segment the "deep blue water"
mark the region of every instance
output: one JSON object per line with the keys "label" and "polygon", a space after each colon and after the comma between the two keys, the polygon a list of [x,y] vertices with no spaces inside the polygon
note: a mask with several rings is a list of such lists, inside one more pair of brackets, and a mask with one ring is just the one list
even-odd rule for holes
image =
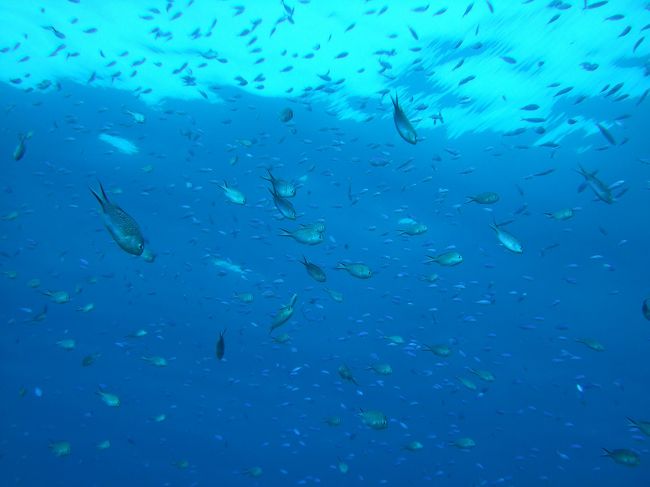
{"label": "deep blue water", "polygon": [[[639,101],[649,78],[634,81],[629,99],[615,101],[596,90],[576,106],[576,95],[554,103],[547,129],[563,128],[572,117],[604,122],[616,140],[613,145],[594,128],[564,133],[556,148],[543,147],[529,124],[511,119],[528,130],[517,137],[504,136],[502,122],[452,133],[453,126],[472,123],[455,114],[445,125],[418,129],[419,143],[410,146],[396,134],[389,97],[367,93],[371,121],[354,120],[333,110],[325,98],[313,100],[297,95],[262,96],[228,83],[213,87],[223,103],[168,97],[154,102],[117,86],[91,86],[58,76],[59,89],[30,89],[12,82],[0,88],[0,145],[4,175],[0,200],[0,393],[0,480],[3,485],[242,485],[375,485],[650,486],[649,438],[627,420],[650,421],[649,323],[641,308],[650,295],[650,190],[647,101]],[[103,183],[109,198],[137,221],[155,260],[151,263],[122,251],[103,226],[100,207],[90,191]],[[282,217],[273,204],[265,169],[297,184],[295,222]],[[317,221],[325,224],[325,242],[309,247],[279,234]],[[597,174],[617,198],[611,205],[597,200],[590,188],[582,190],[578,164]],[[524,245],[522,255],[506,250],[489,224],[511,220],[504,228]],[[372,278],[363,281],[335,268],[339,262],[363,262],[373,270]],[[134,142],[140,152],[127,155],[97,138],[105,132]],[[638,466],[624,466],[603,455],[603,450],[629,449],[641,458]],[[376,431],[362,422],[361,411],[380,410],[388,419],[388,428]],[[269,334],[274,315],[297,294],[294,316]],[[460,266],[441,266],[426,260],[451,249],[463,254]],[[246,194],[246,205],[230,203],[217,184],[224,181]],[[423,235],[402,235],[399,220],[408,217],[428,226]],[[405,112],[414,113],[407,92],[426,89],[415,78],[400,87]],[[304,271],[303,256],[326,271],[327,283],[316,282]],[[500,196],[495,204],[465,203],[468,196],[490,191]],[[31,132],[23,158],[13,158],[19,134]],[[573,218],[556,222],[544,213],[573,207]],[[448,345],[452,355],[442,358],[424,350],[426,345]],[[100,390],[120,396],[118,408],[101,401]],[[214,346],[225,329],[225,357],[218,361]],[[378,363],[390,364],[393,373],[383,377],[368,367]],[[69,302],[54,303],[47,291],[67,291]],[[337,370],[345,363],[357,382],[344,381]],[[51,446],[67,441],[70,454],[57,456]],[[279,112],[288,107],[294,111],[291,122],[279,121]],[[494,381],[483,380],[469,369],[490,371]],[[476,446],[460,449],[454,442],[470,437]],[[157,367],[142,358],[163,357],[167,366]],[[342,292],[343,302],[335,302],[324,289]],[[145,123],[136,123],[126,110],[145,115]],[[324,418],[339,416],[341,425],[329,427]],[[216,260],[238,266],[240,272],[215,265]],[[251,293],[254,301],[245,304],[237,293]],[[286,344],[272,340],[285,332],[291,337]],[[63,339],[74,339],[71,351],[60,346]],[[405,447],[416,440],[423,446],[416,452]],[[456,95],[441,93],[451,105]]]}

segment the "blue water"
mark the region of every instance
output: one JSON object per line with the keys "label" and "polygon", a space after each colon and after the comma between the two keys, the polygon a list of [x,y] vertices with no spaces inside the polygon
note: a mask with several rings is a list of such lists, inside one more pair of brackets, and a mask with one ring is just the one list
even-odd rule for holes
{"label": "blue water", "polygon": [[[398,66],[402,49],[390,57],[397,82],[380,74],[365,95],[354,84],[354,71],[327,96],[315,95],[268,73],[268,92],[221,77],[200,77],[202,56],[157,40],[160,58],[172,57],[159,81],[138,82],[146,71],[111,81],[113,54],[99,59],[96,50],[129,51],[128,62],[138,59],[138,44],[113,46],[97,36],[93,56],[63,56],[73,51],[76,8],[94,9],[72,0],[50,14],[3,6],[31,35],[3,34],[2,74],[0,147],[4,175],[0,200],[0,405],[0,480],[3,485],[113,486],[118,485],[373,485],[650,486],[649,439],[626,418],[650,422],[649,322],[641,307],[650,296],[649,271],[650,146],[647,140],[647,41],[630,54],[650,16],[643,1],[583,9],[583,2],[536,4],[541,36],[554,12],[585,18],[583,36],[593,35],[605,16],[623,12],[634,27],[623,57],[605,66],[611,51],[594,49],[592,56],[612,78],[607,89],[570,72],[559,86],[535,92],[536,74],[523,70],[532,86],[523,99],[541,105],[544,114],[519,110],[523,103],[505,87],[518,81],[503,74],[504,93],[472,92],[470,103],[456,82],[437,81],[436,106],[415,110],[426,96],[432,72]],[[121,250],[104,226],[100,208],[91,192],[101,181],[109,198],[137,221],[154,262]],[[494,1],[494,14],[482,1],[463,17],[467,5],[448,6],[459,38],[474,42],[478,14],[507,30],[518,12]],[[443,73],[467,55],[477,63],[458,78],[474,74],[478,82],[494,73],[484,64],[506,54],[497,32],[477,53],[437,58]],[[295,222],[282,217],[273,204],[265,169],[297,185]],[[276,14],[262,18],[261,44],[283,10],[279,28],[315,29],[302,24],[312,4],[298,1],[290,24],[288,4],[275,4]],[[381,86],[396,94],[418,133],[418,144],[410,145],[396,133],[390,100]],[[279,233],[317,222],[326,225],[323,243],[305,246]],[[415,39],[406,29],[445,6],[414,4],[399,19],[401,38]],[[599,201],[577,170],[580,164],[612,188],[613,203]],[[520,241],[524,253],[516,254],[501,245],[490,225],[495,221]],[[335,267],[341,262],[368,264],[373,277],[362,281]],[[361,412],[375,410],[386,415],[389,427],[377,431],[364,424]],[[295,310],[287,323],[268,333],[275,315],[296,294]],[[628,449],[641,459],[637,466],[621,465],[602,450]],[[55,63],[46,55],[62,41],[43,28],[56,20],[67,44]],[[462,264],[444,267],[426,260],[453,249],[463,256]],[[218,185],[224,181],[247,196],[244,206],[229,202]],[[315,282],[301,263],[303,256],[325,270],[327,282]],[[100,133],[119,137],[137,148],[134,154],[99,139]],[[570,43],[563,54],[546,45],[549,66],[572,58]],[[467,197],[489,191],[500,195],[495,204],[466,203]],[[170,2],[186,19],[207,4]],[[422,235],[403,235],[405,217],[427,226]],[[196,76],[198,87],[170,87],[182,74]],[[558,222],[544,213],[572,207],[574,217]],[[452,355],[443,358],[425,350],[427,345],[447,345]],[[221,361],[215,355],[216,341],[225,329],[225,355]],[[13,157],[20,135],[29,134],[22,158]],[[180,54],[194,67],[172,75]],[[417,40],[424,46],[436,36],[421,26]],[[369,365],[390,363],[392,374],[380,376]],[[118,395],[118,407],[108,406],[98,392]],[[332,65],[317,59],[310,69],[324,74]],[[343,379],[337,369],[347,364],[357,383]],[[231,5],[216,17],[239,22]],[[66,291],[70,299],[56,304],[49,292]],[[553,95],[569,82],[576,89],[557,98]],[[292,121],[278,119],[285,107],[293,109]],[[492,372],[494,381],[482,380],[473,370]],[[457,440],[471,437],[474,447],[458,448]],[[344,302],[335,302],[325,289],[341,292]],[[520,126],[527,130],[516,137],[503,134]],[[606,94],[619,80],[625,84],[616,94]],[[545,123],[528,123],[520,118],[540,116]],[[342,424],[330,427],[324,419],[337,416]],[[54,446],[66,444],[71,449],[57,456]],[[152,357],[164,357],[166,366],[151,365]],[[441,110],[446,123],[429,122]],[[423,448],[413,452],[406,447],[416,440]],[[351,19],[334,19],[343,31]],[[351,58],[363,46],[348,44]],[[54,84],[43,89],[36,85],[45,78]],[[28,40],[47,35],[44,46]],[[93,70],[103,79],[86,83]],[[307,38],[295,50],[312,49]],[[145,116],[139,124],[126,110]],[[382,8],[377,2],[353,8]]]}

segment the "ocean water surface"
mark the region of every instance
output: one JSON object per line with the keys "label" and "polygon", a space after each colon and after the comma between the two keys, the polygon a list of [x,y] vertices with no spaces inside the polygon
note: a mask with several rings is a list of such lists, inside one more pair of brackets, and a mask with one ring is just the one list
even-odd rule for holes
{"label": "ocean water surface", "polygon": [[650,143],[648,139],[650,75],[650,4],[644,0],[474,0],[365,1],[39,0],[0,3],[0,149],[4,173],[0,198],[0,485],[105,486],[377,486],[645,486],[650,485],[650,254]]}

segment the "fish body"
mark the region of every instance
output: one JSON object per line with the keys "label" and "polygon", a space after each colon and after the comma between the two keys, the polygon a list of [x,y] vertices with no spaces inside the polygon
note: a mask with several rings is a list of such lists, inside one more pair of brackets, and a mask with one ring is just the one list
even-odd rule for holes
{"label": "fish body", "polygon": [[443,344],[439,344],[437,345],[425,345],[422,350],[429,351],[435,355],[442,358],[446,358],[450,356],[453,350],[448,346]]}
{"label": "fish body", "polygon": [[565,208],[554,212],[546,212],[545,215],[552,219],[559,221],[564,221],[569,219],[573,217],[575,213],[573,209],[569,208]]}
{"label": "fish body", "polygon": [[69,456],[71,452],[71,446],[69,442],[65,441],[61,441],[59,442],[53,442],[49,444],[49,448],[56,457],[60,457]]}
{"label": "fish body", "polygon": [[503,230],[495,223],[489,225],[496,232],[498,240],[509,250],[514,253],[520,254],[523,253],[523,248],[520,242],[511,234]]}
{"label": "fish body", "polygon": [[139,256],[143,253],[144,247],[144,239],[140,229],[136,221],[127,213],[118,206],[110,202],[100,182],[101,198],[96,192],[91,189],[92,193],[100,204],[102,212],[104,223],[109,233],[115,242],[126,252],[133,255]]}
{"label": "fish body", "polygon": [[648,298],[643,301],[642,308],[642,312],[645,319],[650,321],[650,298]]}
{"label": "fish body", "polygon": [[18,161],[24,157],[26,150],[26,140],[30,139],[32,135],[32,132],[25,134],[19,134],[18,139],[18,144],[13,152],[13,156],[14,160]]}
{"label": "fish body", "polygon": [[391,96],[391,100],[393,104],[394,112],[393,117],[395,126],[400,136],[407,142],[413,145],[417,144],[417,135],[415,130],[402,109],[399,104],[397,94],[394,99]]}
{"label": "fish body", "polygon": [[649,436],[650,436],[650,421],[639,420],[635,420],[628,417],[629,418],[627,418],[631,426],[633,426],[640,430],[644,435]]}
{"label": "fish body", "polygon": [[476,375],[482,380],[487,382],[491,382],[495,381],[495,378],[492,372],[486,370],[478,369],[474,369],[470,368],[469,371]]}
{"label": "fish body", "polygon": [[459,252],[453,251],[449,251],[434,257],[428,255],[429,262],[434,262],[440,265],[445,266],[455,266],[461,264],[463,261],[463,257]]}
{"label": "fish body", "polygon": [[295,308],[294,308],[297,298],[297,294],[294,294],[288,304],[281,307],[276,314],[271,325],[269,332],[270,333],[287,322],[292,316],[294,312]]}
{"label": "fish body", "polygon": [[105,404],[110,407],[119,407],[121,403],[121,402],[118,396],[114,394],[101,391],[98,391],[97,393]]}
{"label": "fish body", "polygon": [[316,281],[321,283],[326,281],[326,275],[324,271],[317,265],[311,262],[307,261],[307,259],[303,256],[302,264],[304,265],[307,272],[309,276],[313,278]]}
{"label": "fish body", "polygon": [[127,110],[126,113],[128,113],[132,118],[135,123],[141,124],[145,123],[146,119],[144,115],[140,113]]}
{"label": "fish body", "polygon": [[596,351],[600,352],[605,351],[605,347],[599,342],[596,340],[588,338],[579,338],[581,339],[576,339],[576,342],[584,344],[584,345],[593,350]]}
{"label": "fish body", "polygon": [[280,112],[279,116],[279,120],[284,123],[288,122],[293,119],[294,114],[292,110],[289,108],[285,108]]}
{"label": "fish body", "polygon": [[350,275],[359,279],[368,279],[372,277],[372,272],[370,268],[366,264],[360,263],[339,263],[336,268],[346,270]]}
{"label": "fish body", "polygon": [[423,449],[423,445],[421,442],[417,441],[412,441],[405,445],[404,449],[409,450],[407,451],[415,452]]}
{"label": "fish body", "polygon": [[[589,172],[579,165],[577,172],[585,178],[585,183],[594,193],[598,199],[608,204],[612,204],[615,200],[611,191],[610,188],[597,177],[597,171]],[[582,189],[578,190],[582,192]]]}
{"label": "fish body", "polygon": [[353,375],[351,371],[347,365],[343,364],[338,367],[338,373],[341,378],[356,385],[358,385],[358,384]]}
{"label": "fish body", "polygon": [[474,202],[480,204],[493,204],[499,201],[500,198],[498,193],[492,192],[485,192],[475,195],[466,197],[468,198],[467,203]]}
{"label": "fish body", "polygon": [[392,366],[390,364],[384,363],[376,363],[369,366],[369,369],[380,375],[387,376],[391,375],[393,372]]}
{"label": "fish body", "polygon": [[270,189],[270,192],[273,198],[273,201],[275,205],[277,210],[281,213],[283,217],[292,220],[296,220],[296,211],[292,203],[288,199],[281,196],[274,190]]}
{"label": "fish body", "polygon": [[388,426],[388,419],[382,412],[374,410],[368,410],[366,411],[362,410],[360,414],[361,419],[363,424],[373,429],[378,430],[386,429]]}
{"label": "fish body", "polygon": [[167,364],[167,360],[163,357],[157,356],[143,356],[142,359],[143,360],[154,366],[159,367],[166,367],[168,363]]}
{"label": "fish body", "polygon": [[316,245],[322,243],[324,239],[324,235],[323,232],[318,231],[318,229],[312,226],[303,225],[298,229],[292,232],[281,228],[280,236],[285,236],[293,238],[297,242],[306,245]]}
{"label": "fish body", "polygon": [[460,449],[470,449],[475,447],[476,445],[475,441],[471,438],[470,438],[464,437],[466,438],[459,438],[452,442],[452,446],[454,446]]}
{"label": "fish body", "polygon": [[283,198],[290,198],[295,196],[296,192],[296,185],[292,182],[287,180],[275,178],[272,173],[271,170],[267,169],[268,177],[261,176],[262,178],[270,182],[273,188],[273,192]]}
{"label": "fish body", "polygon": [[216,356],[218,360],[222,360],[224,356],[225,351],[225,347],[224,336],[227,330],[225,329],[220,333],[216,346]]}
{"label": "fish body", "polygon": [[605,454],[603,455],[613,459],[616,463],[627,466],[634,467],[638,466],[640,463],[640,459],[639,455],[635,452],[627,449],[622,449],[608,450],[603,448]]}
{"label": "fish body", "polygon": [[330,289],[326,288],[325,291],[331,298],[333,300],[336,302],[340,303],[344,301],[344,297],[343,294],[337,291]]}
{"label": "fish body", "polygon": [[244,194],[239,190],[228,186],[227,182],[224,181],[223,185],[218,185],[223,191],[226,198],[234,204],[243,205],[246,203],[246,198]]}

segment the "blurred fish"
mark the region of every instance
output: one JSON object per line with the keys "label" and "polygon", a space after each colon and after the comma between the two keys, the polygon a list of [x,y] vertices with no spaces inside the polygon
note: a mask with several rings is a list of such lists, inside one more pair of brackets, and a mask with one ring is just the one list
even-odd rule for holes
{"label": "blurred fish", "polygon": [[22,133],[18,135],[18,144],[14,150],[13,155],[13,159],[17,161],[21,160],[25,154],[26,150],[26,140],[28,140],[32,137],[33,133],[31,131],[26,134],[22,134]]}
{"label": "blurred fish", "polygon": [[398,95],[396,94],[394,100],[391,96],[391,100],[393,104],[394,112],[394,124],[400,136],[409,143],[415,145],[417,142],[417,135],[413,127],[400,106],[398,100]]}
{"label": "blurred fish", "polygon": [[222,360],[224,356],[225,351],[225,347],[224,336],[227,330],[228,329],[225,329],[221,332],[220,332],[218,340],[216,346],[216,356],[218,360]]}

